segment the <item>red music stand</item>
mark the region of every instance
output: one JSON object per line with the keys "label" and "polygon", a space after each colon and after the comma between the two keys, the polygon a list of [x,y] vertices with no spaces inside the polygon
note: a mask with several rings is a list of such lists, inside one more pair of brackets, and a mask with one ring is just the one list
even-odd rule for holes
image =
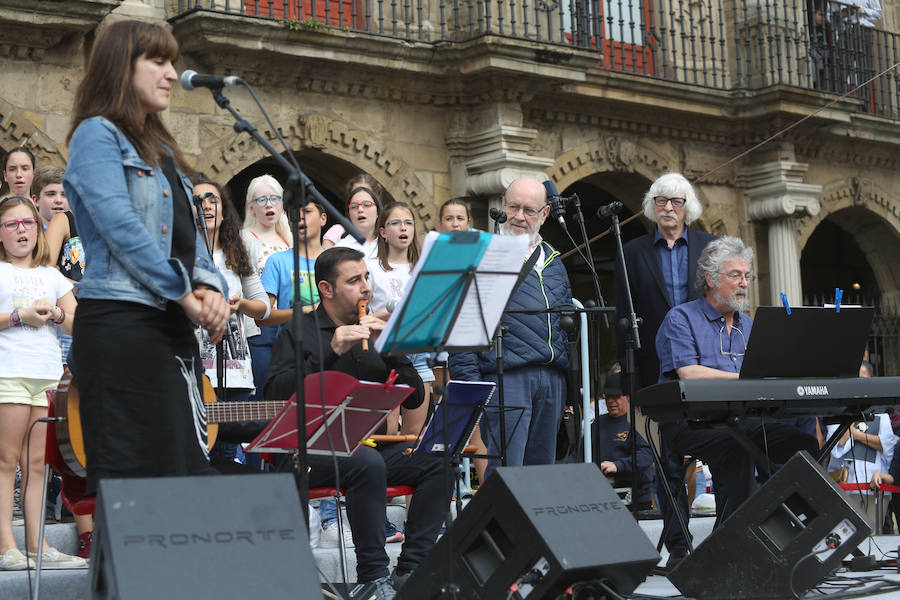
{"label": "red music stand", "polygon": [[[363,382],[341,372],[326,371],[307,375],[305,379],[305,406],[307,449],[309,454],[330,455],[329,432],[336,456],[349,457],[354,453],[362,441],[368,438],[382,424],[389,414],[414,392],[414,388],[400,384],[394,384],[395,376],[386,383]],[[296,396],[294,394],[278,415],[248,446],[247,452],[287,452],[297,449],[297,433]],[[323,414],[323,400],[326,409]]]}

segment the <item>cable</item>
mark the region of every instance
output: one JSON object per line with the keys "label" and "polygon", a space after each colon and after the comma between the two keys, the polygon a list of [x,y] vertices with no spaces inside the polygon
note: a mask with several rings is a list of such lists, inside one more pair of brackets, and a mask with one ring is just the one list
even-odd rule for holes
{"label": "cable", "polygon": [[267,112],[263,107],[254,90],[247,82],[239,78],[239,82],[248,90],[252,98],[259,108],[271,130],[279,141],[284,149],[289,161],[299,173],[301,171],[300,167],[293,153],[280,134],[277,127],[272,122]]}
{"label": "cable", "polygon": [[712,174],[762,147],[783,134],[796,127],[817,114],[824,111],[877,79],[882,77],[895,68],[900,64],[900,60],[891,66],[835,99],[770,136],[759,143],[744,151],[700,176],[692,183],[699,183]]}

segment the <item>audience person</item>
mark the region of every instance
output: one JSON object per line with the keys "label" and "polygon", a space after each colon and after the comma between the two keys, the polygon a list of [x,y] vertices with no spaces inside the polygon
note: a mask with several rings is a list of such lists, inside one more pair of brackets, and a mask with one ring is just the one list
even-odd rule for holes
{"label": "audience person", "polygon": [[439,230],[443,232],[448,231],[465,231],[469,229],[472,223],[470,207],[464,200],[458,199],[451,199],[444,202],[441,206],[439,212]]}
{"label": "audience person", "polygon": [[[62,362],[54,323],[70,334],[76,307],[71,284],[52,266],[40,216],[30,197],[10,196],[0,201],[0,337],[0,476],[0,570],[23,570],[33,566],[39,539],[46,425],[40,422],[34,426],[31,437],[27,438],[29,428],[36,419],[47,417],[47,391],[55,389],[62,374]],[[22,468],[22,503],[25,515],[27,558],[17,547],[11,530],[16,464]],[[85,559],[66,555],[49,546],[45,541],[41,552],[44,566],[62,568],[85,566]]]}
{"label": "audience person", "polygon": [[[247,401],[255,386],[264,384],[254,380],[246,332],[247,323],[254,319],[267,317],[269,310],[268,299],[241,240],[239,221],[233,204],[222,186],[200,175],[192,177],[194,205],[200,204],[202,212],[198,219],[205,229],[205,238],[211,245],[214,264],[228,285],[230,314],[223,343],[219,346],[212,344],[208,333],[200,327],[196,329],[200,345],[201,358],[206,376],[218,392],[217,396],[220,401]],[[219,436],[210,456],[213,467],[227,470],[237,457],[238,423],[226,423],[219,426]],[[218,347],[224,353],[219,362]]]}
{"label": "audience person", "polygon": [[[440,206],[438,230],[441,232],[466,231],[472,227],[471,210],[468,202],[460,199],[449,199]],[[435,377],[435,386],[442,386],[446,384],[447,378],[443,365],[447,362],[448,357],[446,351],[437,355],[437,364],[433,370]],[[477,454],[483,455],[487,454],[487,448],[482,438],[480,424],[476,426],[468,443],[477,447]],[[486,458],[474,458],[473,462],[479,483],[483,483],[488,463]],[[438,401],[436,392],[434,398],[436,403]]]}
{"label": "audience person", "polygon": [[[298,227],[299,251],[300,307],[303,312],[311,312],[318,304],[319,298],[317,289],[314,284],[314,270],[315,260],[323,250],[321,242],[321,231],[327,220],[324,208],[315,202],[309,202],[303,209]],[[294,283],[292,275],[294,271],[293,250],[285,250],[271,256],[267,262],[261,280],[271,307],[271,313],[267,319],[258,321],[259,326],[280,326],[292,320],[294,303]]]}
{"label": "audience person", "polygon": [[[405,452],[411,444],[386,444],[374,449],[363,445],[350,457],[337,459],[341,484],[347,491],[347,511],[356,551],[358,581],[375,582],[377,600],[391,600],[395,594],[388,571],[389,561],[384,547],[386,512],[385,506],[386,484],[414,486],[415,490],[408,514],[406,537],[393,577],[394,585],[400,586],[432,548],[446,511],[444,480],[440,458],[434,455]],[[393,369],[398,375],[397,381],[413,386],[417,391],[403,403],[408,408],[415,408],[425,400],[422,382],[406,357],[385,357],[374,351],[363,352],[361,341],[368,340],[372,344],[385,325],[384,321],[372,315],[358,316],[357,306],[358,300],[371,298],[363,253],[350,248],[332,248],[322,253],[316,261],[315,275],[321,301],[314,313],[302,316],[302,336],[311,343],[304,343],[306,369],[309,374],[324,369],[341,371],[361,380],[385,382]],[[294,351],[294,334],[291,328],[284,328],[276,341],[269,375],[266,385],[266,398],[278,400],[289,398],[296,390],[296,375]],[[331,457],[310,455],[309,486],[335,486],[333,461]],[[321,338],[321,345],[311,342]]]}
{"label": "audience person", "polygon": [[[874,414],[873,420],[855,422],[832,449],[828,467],[829,472],[839,471],[842,483],[868,482],[874,478],[876,473],[889,473],[895,449],[897,438],[892,429],[889,416],[884,413]],[[869,490],[852,490],[846,492],[867,516],[870,525],[876,525],[876,514],[874,498]],[[829,425],[827,429],[827,438],[837,430],[838,425]]]}
{"label": "audience person", "polygon": [[[10,195],[16,195],[30,198],[30,192],[35,170],[35,157],[31,150],[23,146],[13,148],[7,153],[4,166],[3,180],[6,186],[5,191]],[[0,192],[4,191],[0,185]]]}
{"label": "audience person", "polygon": [[349,180],[344,188],[348,206],[347,214],[350,221],[365,238],[365,243],[361,244],[348,234],[341,225],[336,224],[329,228],[323,237],[323,247],[327,249],[336,245],[354,248],[363,252],[367,259],[377,251],[377,234],[376,225],[383,205],[384,189],[376,179],[368,174],[362,173]]}
{"label": "audience person", "polygon": [[[283,205],[283,187],[272,175],[264,174],[251,180],[247,188],[244,227],[240,233],[248,254],[251,265],[261,277],[268,259],[273,254],[292,248],[292,239],[288,222]],[[260,327],[254,322],[248,320],[246,333],[250,350],[252,373],[255,382],[265,382],[273,344],[278,331],[277,327]],[[250,400],[263,400],[260,387],[250,396]]]}
{"label": "audience person", "polygon": [[69,206],[62,183],[65,170],[59,167],[50,165],[46,165],[35,170],[31,188],[32,193],[31,198],[37,207],[42,219],[44,228],[47,229],[54,215],[64,213],[69,210]]}
{"label": "audience person", "polygon": [[[629,407],[629,397],[624,392],[620,372],[608,375],[602,392],[608,410],[592,423],[592,438],[594,442],[595,453],[593,459],[605,476],[611,479],[614,487],[631,488],[633,484],[632,457],[630,436]],[[632,501],[636,503],[639,510],[650,510],[652,503],[654,472],[653,459],[648,442],[637,432],[637,458],[636,462],[637,488],[632,490]]]}
{"label": "audience person", "polygon": [[[393,203],[383,210],[378,221],[378,238],[376,255],[367,259],[370,286],[372,290],[369,310],[378,317],[387,318],[405,293],[412,271],[418,259],[420,250],[417,238],[415,218],[411,208],[406,203]],[[414,411],[403,410],[400,431],[404,434],[419,434],[423,430],[428,413],[434,375],[428,363],[430,354],[425,353],[407,355],[424,383],[426,401]],[[389,432],[397,417],[389,420]]]}
{"label": "audience person", "polygon": [[[511,466],[553,464],[556,457],[556,436],[562,416],[566,392],[566,374],[569,364],[567,335],[559,326],[559,313],[539,314],[505,313],[500,324],[509,331],[503,337],[503,371],[504,401],[506,408],[520,408],[502,416],[495,410],[487,409],[482,420],[482,432],[486,433],[489,454],[500,456],[499,418],[504,418],[507,437],[506,452],[507,464]],[[529,243],[524,257],[510,257],[511,264],[525,263],[534,258],[533,265],[512,295],[508,304],[509,309],[546,309],[571,304],[572,296],[569,280],[558,251],[540,237],[539,231],[549,212],[544,186],[537,179],[526,177],[512,182],[503,195],[502,206],[509,219],[500,228],[501,235],[527,235]],[[451,378],[466,381],[496,381],[496,355],[493,350],[481,353],[457,353],[450,356]],[[490,458],[488,472],[501,463],[498,458]]]}

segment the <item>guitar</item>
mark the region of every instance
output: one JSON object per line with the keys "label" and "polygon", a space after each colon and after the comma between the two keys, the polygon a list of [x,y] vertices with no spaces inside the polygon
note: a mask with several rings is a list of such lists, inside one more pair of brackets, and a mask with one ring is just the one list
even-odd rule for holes
{"label": "guitar", "polygon": [[[77,384],[70,372],[66,369],[58,385],[55,396],[55,415],[65,419],[56,423],[56,438],[60,453],[64,462],[74,474],[80,477],[86,477],[85,467],[87,463],[84,447],[83,433],[79,405],[80,401]],[[217,402],[215,392],[208,378],[203,375],[203,398],[207,415],[208,448],[212,449],[218,434],[218,424],[222,423],[258,420],[270,420],[276,417],[288,401],[281,401]]]}

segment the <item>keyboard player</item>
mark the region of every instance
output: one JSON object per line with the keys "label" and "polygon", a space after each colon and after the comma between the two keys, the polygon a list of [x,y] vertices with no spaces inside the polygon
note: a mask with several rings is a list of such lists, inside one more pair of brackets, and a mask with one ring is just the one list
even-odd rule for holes
{"label": "keyboard player", "polygon": [[[660,382],[675,379],[738,379],[753,320],[745,312],[749,307],[749,287],[753,279],[751,269],[754,252],[737,237],[723,237],[708,243],[698,261],[696,285],[699,296],[696,300],[679,305],[669,311],[657,333],[656,346],[660,361]],[[708,464],[712,472],[719,521],[733,513],[755,490],[754,461],[726,428],[692,427],[683,421],[660,423],[661,434],[676,452],[698,458]],[[806,450],[815,455],[818,448],[816,439],[794,426],[780,422],[746,418],[741,427],[754,443],[766,450],[773,463],[782,464],[797,451]]]}

